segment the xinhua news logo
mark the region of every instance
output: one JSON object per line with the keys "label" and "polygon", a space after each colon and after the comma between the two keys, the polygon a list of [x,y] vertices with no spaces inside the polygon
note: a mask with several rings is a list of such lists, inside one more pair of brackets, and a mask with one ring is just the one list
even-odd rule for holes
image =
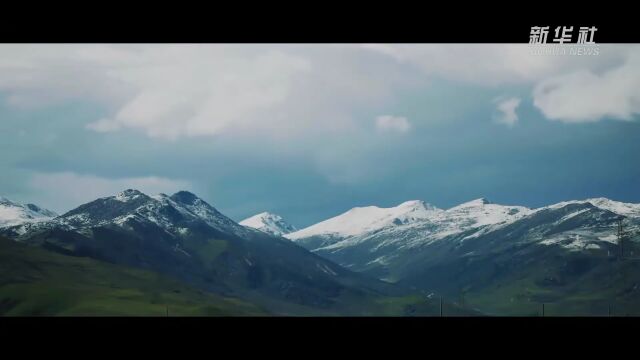
{"label": "xinhua news logo", "polygon": [[[577,37],[573,26],[558,26],[553,29],[550,36],[550,26],[533,26],[531,29],[529,42],[531,54],[536,55],[580,56],[596,56],[600,54],[599,46],[594,39],[595,34],[598,29],[594,26],[589,27],[583,26],[577,28]],[[549,43],[549,37],[551,38]]]}

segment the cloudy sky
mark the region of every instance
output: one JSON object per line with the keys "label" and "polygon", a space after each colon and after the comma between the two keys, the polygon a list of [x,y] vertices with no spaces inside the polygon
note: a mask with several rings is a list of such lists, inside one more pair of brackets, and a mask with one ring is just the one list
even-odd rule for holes
{"label": "cloudy sky", "polygon": [[640,202],[640,45],[600,45],[599,56],[530,55],[528,45],[381,45],[94,45],[88,44],[0,45],[0,195],[22,202],[31,202],[62,212],[88,201],[132,187],[151,194],[189,189],[237,221],[264,210],[280,214],[297,226],[304,226],[355,207],[369,205],[392,206],[410,199],[421,199],[443,208],[483,196],[499,203],[536,207],[564,200],[603,196],[627,202]]}

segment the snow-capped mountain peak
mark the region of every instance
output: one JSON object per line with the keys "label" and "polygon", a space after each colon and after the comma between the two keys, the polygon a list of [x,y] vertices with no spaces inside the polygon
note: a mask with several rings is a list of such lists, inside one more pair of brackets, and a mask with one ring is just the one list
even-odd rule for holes
{"label": "snow-capped mountain peak", "polygon": [[600,198],[594,198],[586,200],[595,206],[602,209],[608,210],[614,213],[625,216],[632,217],[640,217],[640,204],[628,203],[621,202],[602,197]]}
{"label": "snow-capped mountain peak", "polygon": [[141,192],[137,190],[131,189],[127,189],[117,194],[114,198],[114,199],[122,202],[126,202],[137,199],[145,195]]}
{"label": "snow-capped mountain peak", "polygon": [[613,200],[603,197],[593,198],[582,200],[573,200],[565,201],[554,204],[536,209],[538,211],[546,209],[557,209],[572,204],[584,204],[589,203],[594,206],[601,209],[610,211],[616,214],[628,217],[636,218],[640,218],[640,204],[632,203],[626,203]]}
{"label": "snow-capped mountain peak", "polygon": [[427,211],[438,210],[436,207],[422,200],[411,200],[402,203],[395,207],[399,212],[403,212],[403,210],[410,211]]}
{"label": "snow-capped mountain peak", "polygon": [[0,227],[5,227],[19,225],[25,223],[30,223],[50,220],[57,215],[55,212],[45,209],[33,204],[21,204],[0,196]]}
{"label": "snow-capped mountain peak", "polygon": [[531,209],[521,206],[513,206],[496,204],[491,202],[485,198],[479,198],[456,206],[449,209],[446,212],[449,218],[461,221],[466,225],[480,226],[505,223],[513,221],[531,213]]}
{"label": "snow-capped mountain peak", "polygon": [[476,207],[480,207],[484,205],[493,204],[488,199],[484,198],[478,198],[458,205],[453,208],[465,208]]}
{"label": "snow-capped mountain peak", "polygon": [[215,228],[223,228],[234,233],[246,233],[246,229],[221,213],[216,209],[205,201],[189,191],[179,191],[167,198],[175,204],[174,207],[185,210],[189,213],[211,226]]}
{"label": "snow-capped mountain peak", "polygon": [[[381,208],[374,206],[359,208],[354,208],[341,215],[324,221],[284,237],[305,244],[313,244],[324,246],[328,249],[335,249],[361,243],[371,238],[386,238],[385,244],[399,243],[403,246],[413,246],[438,240],[475,229],[476,231],[465,236],[470,236],[501,227],[526,216],[533,211],[529,208],[518,206],[507,206],[493,203],[485,198],[479,198],[451,208],[447,210],[443,210],[419,200],[408,201],[391,208]],[[312,240],[316,238],[325,240]]]}
{"label": "snow-capped mountain peak", "polygon": [[317,235],[335,237],[346,237],[379,230],[386,227],[402,225],[429,218],[441,210],[423,201],[417,200],[414,200],[401,203],[397,206],[388,208],[383,208],[375,206],[359,207],[353,208],[342,214],[293,233],[287,235],[286,237],[293,240]]}
{"label": "snow-capped mountain peak", "polygon": [[294,232],[297,230],[296,228],[285,221],[281,216],[267,212],[263,212],[243,220],[238,224],[248,227],[256,229],[273,235],[280,236]]}
{"label": "snow-capped mountain peak", "polygon": [[191,192],[182,190],[175,193],[169,197],[174,201],[188,205],[197,205],[203,203],[204,201]]}
{"label": "snow-capped mountain peak", "polygon": [[[246,234],[251,230],[239,225],[193,194],[182,190],[170,196],[163,194],[149,196],[137,190],[127,189],[115,195],[101,198],[82,205],[50,221],[39,224],[45,227],[61,226],[71,229],[88,229],[93,227],[113,225],[127,227],[134,222],[153,223],[170,233],[175,233],[188,224],[195,222],[203,222],[216,229],[237,235]],[[18,233],[23,233],[26,229],[14,229]]]}

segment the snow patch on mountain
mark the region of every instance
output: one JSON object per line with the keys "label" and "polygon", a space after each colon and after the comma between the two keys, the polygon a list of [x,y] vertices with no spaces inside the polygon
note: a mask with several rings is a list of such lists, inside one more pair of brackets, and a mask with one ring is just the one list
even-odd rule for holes
{"label": "snow patch on mountain", "polygon": [[119,193],[114,197],[113,198],[118,201],[124,202],[128,202],[136,199],[141,197],[143,194],[140,192],[136,190],[131,189],[127,189]]}
{"label": "snow patch on mountain", "polygon": [[633,218],[640,218],[640,204],[630,203],[626,203],[617,201],[602,197],[598,198],[594,198],[582,200],[573,200],[561,202],[537,209],[535,210],[554,209],[561,208],[570,204],[584,204],[589,203],[601,209],[607,210],[620,215]]}
{"label": "snow patch on mountain", "polygon": [[341,248],[353,246],[370,240],[379,241],[372,251],[389,246],[405,248],[421,245],[459,234],[476,228],[476,232],[465,236],[470,238],[509,224],[531,213],[531,209],[520,206],[509,206],[494,204],[484,198],[479,198],[445,210],[440,209],[421,201],[409,201],[392,208],[380,208],[373,206],[353,209],[343,214],[286,236],[293,241],[303,241],[311,237],[324,237],[337,239],[322,245],[323,249],[332,251]]}
{"label": "snow patch on mountain", "polygon": [[565,232],[545,237],[539,244],[548,246],[555,245],[562,247],[570,251],[580,251],[592,249],[595,250],[602,249],[606,243],[613,244],[617,244],[618,240],[617,237],[608,230],[604,229],[597,231],[587,231],[583,229]]}
{"label": "snow patch on mountain", "polygon": [[358,207],[352,209],[342,214],[293,233],[286,235],[288,239],[295,240],[312,236],[345,237],[353,236],[382,229],[388,226],[407,224],[431,217],[435,213],[443,211],[420,200],[414,200],[405,202],[395,207],[387,208],[381,208],[376,206]]}
{"label": "snow patch on mountain", "polygon": [[[573,204],[589,204],[589,208],[579,207],[560,218],[553,225],[566,223],[579,216],[589,216],[591,209],[601,209],[593,213],[592,223],[603,221],[608,217],[603,211],[625,216],[631,219],[630,229],[637,229],[637,223],[640,219],[640,204],[625,203],[603,198],[567,201],[535,209],[525,207],[495,204],[483,197],[453,207],[446,210],[442,210],[420,201],[409,201],[392,208],[381,208],[374,206],[354,208],[342,214],[285,236],[313,250],[335,251],[365,243],[370,244],[367,251],[377,251],[385,248],[392,249],[405,249],[423,245],[447,238],[462,241],[478,237],[500,229],[519,220],[543,211],[561,209]],[[589,243],[559,240],[554,238],[545,238],[545,245],[554,243],[571,244],[575,250],[582,245],[594,248],[601,239],[588,237]],[[607,228],[599,235],[608,236],[613,228]]]}
{"label": "snow patch on mountain", "polygon": [[248,227],[259,230],[272,235],[278,236],[282,236],[296,231],[296,228],[285,221],[281,216],[268,212],[264,212],[243,220],[238,224]]}
{"label": "snow patch on mountain", "polygon": [[41,208],[33,204],[24,204],[12,201],[4,197],[0,197],[0,227],[6,227],[19,225],[25,223],[31,223],[49,220],[58,215],[55,212]]}
{"label": "snow patch on mountain", "polygon": [[494,204],[484,198],[473,200],[454,207],[447,210],[443,220],[447,221],[451,221],[458,224],[463,228],[467,228],[471,226],[478,227],[488,225],[509,223],[521,218],[531,213],[531,209],[521,206],[513,206]]}

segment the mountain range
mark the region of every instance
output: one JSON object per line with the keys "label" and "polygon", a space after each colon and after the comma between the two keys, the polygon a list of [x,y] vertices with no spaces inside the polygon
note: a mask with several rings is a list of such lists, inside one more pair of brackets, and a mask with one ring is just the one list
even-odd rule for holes
{"label": "mountain range", "polygon": [[[392,208],[359,207],[284,236],[294,242],[349,269],[388,281],[427,291],[433,291],[466,302],[484,312],[494,314],[530,314],[539,312],[539,305],[544,302],[552,303],[558,314],[603,314],[613,303],[627,311],[640,311],[640,273],[634,269],[640,258],[637,247],[640,225],[640,204],[623,203],[604,198],[568,201],[534,209],[525,207],[494,204],[483,197],[448,209],[440,209],[422,201],[408,201]],[[617,233],[620,220],[624,226],[623,245]]]}
{"label": "mountain range", "polygon": [[[198,291],[252,305],[266,314],[285,315],[436,315],[440,309],[438,301],[422,293],[348,270],[297,245],[289,240],[238,224],[192,193],[181,191],[170,196],[163,194],[149,196],[137,190],[129,189],[114,195],[97,199],[51,219],[38,222],[26,221],[20,224],[0,228],[0,235],[14,240],[30,249],[37,248],[62,256],[91,259],[100,264],[109,264],[122,269],[136,268],[170,278]],[[19,297],[0,300],[6,313],[11,313],[22,305]],[[452,304],[449,308],[452,314],[466,312]],[[42,256],[33,256],[22,250],[27,262]],[[50,309],[55,314],[69,312],[70,309]],[[34,267],[45,268],[44,264],[34,263]],[[142,297],[154,299],[151,293]],[[162,289],[149,289],[153,293]],[[75,263],[70,260],[63,263]]]}
{"label": "mountain range", "polygon": [[[189,191],[149,196],[132,188],[109,197],[97,199],[59,216],[33,205],[23,205],[3,199],[4,208],[35,211],[5,219],[0,234],[20,244],[0,244],[16,253],[11,261],[29,265],[12,266],[11,277],[0,284],[0,313],[23,313],[35,305],[14,287],[28,278],[43,284],[30,268],[50,268],[50,263],[70,264],[62,286],[67,289],[78,283],[87,288],[89,279],[76,271],[78,258],[91,263],[84,266],[102,280],[105,267],[112,267],[115,279],[109,279],[110,285],[138,294],[136,307],[142,309],[146,303],[157,313],[162,301],[186,314],[355,315],[439,315],[441,298],[448,315],[539,315],[543,303],[548,315],[640,314],[640,204],[623,203],[604,198],[567,201],[534,209],[522,206],[496,204],[482,197],[444,210],[420,200],[407,201],[389,209],[375,206],[359,207],[297,231],[279,215],[264,212],[237,223]],[[94,304],[73,304],[61,309],[40,304],[39,313],[76,313],[95,308]],[[130,271],[143,271],[136,278],[159,277],[155,288],[134,280],[119,284]],[[155,296],[166,293],[178,283],[184,297]],[[122,299],[112,295],[113,305],[122,310]],[[61,299],[52,299],[52,304],[59,304]],[[32,259],[47,259],[43,264]]]}

